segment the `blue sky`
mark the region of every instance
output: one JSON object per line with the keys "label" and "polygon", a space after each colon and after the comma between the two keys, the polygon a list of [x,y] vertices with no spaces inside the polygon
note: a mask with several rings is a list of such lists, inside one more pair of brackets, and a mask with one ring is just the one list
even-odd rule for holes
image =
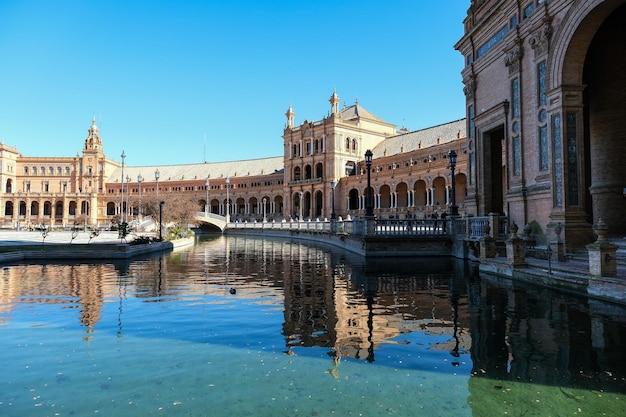
{"label": "blue sky", "polygon": [[0,5],[0,139],[26,156],[73,156],[81,152],[92,117],[96,117],[107,156],[118,161],[123,150],[129,165],[139,166],[240,160],[282,155],[285,113],[291,103],[295,113],[296,124],[325,117],[330,109],[329,98],[335,88],[342,102],[351,105],[358,99],[359,104],[386,121],[415,130],[465,117],[461,77],[463,58],[453,47],[463,34],[462,22],[470,0],[255,1],[61,0],[1,0]]}

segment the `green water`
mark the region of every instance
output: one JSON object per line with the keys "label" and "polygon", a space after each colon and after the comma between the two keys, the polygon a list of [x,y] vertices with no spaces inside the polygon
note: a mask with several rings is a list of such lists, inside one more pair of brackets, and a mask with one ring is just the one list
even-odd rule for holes
{"label": "green water", "polygon": [[624,373],[622,341],[625,334],[622,308],[592,303],[541,290],[520,289],[479,279],[468,265],[449,260],[366,261],[351,255],[286,241],[218,237],[198,241],[194,247],[160,257],[103,265],[68,264],[6,265],[0,275],[0,416],[360,416],[625,415]]}

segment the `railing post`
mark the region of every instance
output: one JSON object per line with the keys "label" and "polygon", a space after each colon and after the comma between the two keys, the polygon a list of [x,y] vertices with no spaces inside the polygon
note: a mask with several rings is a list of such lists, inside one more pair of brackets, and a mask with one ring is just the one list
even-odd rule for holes
{"label": "railing post", "polygon": [[519,267],[526,266],[525,257],[525,240],[517,236],[518,227],[514,221],[510,226],[511,236],[505,240],[508,265],[515,267]]}
{"label": "railing post", "polygon": [[617,274],[617,266],[616,257],[617,245],[610,244],[607,239],[608,227],[600,218],[594,228],[598,237],[597,241],[586,246],[588,250],[589,262],[589,270],[591,275],[595,277],[615,277]]}
{"label": "railing post", "polygon": [[491,236],[493,239],[497,239],[500,237],[499,234],[499,213],[498,213],[493,212],[488,214],[491,231]]}

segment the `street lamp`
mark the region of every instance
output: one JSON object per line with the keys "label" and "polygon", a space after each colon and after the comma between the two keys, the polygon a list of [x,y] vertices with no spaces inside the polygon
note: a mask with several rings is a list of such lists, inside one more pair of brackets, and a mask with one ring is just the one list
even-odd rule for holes
{"label": "street lamp", "polygon": [[227,198],[226,203],[226,223],[229,223],[230,221],[230,207],[229,194],[230,182],[230,178],[227,176],[225,181],[226,185]]}
{"label": "street lamp", "polygon": [[162,241],[162,209],[165,202],[161,200],[159,203],[159,241]]}
{"label": "street lamp", "polygon": [[122,166],[121,175],[121,192],[120,211],[120,215],[121,223],[125,222],[124,221],[124,212],[123,208],[124,204],[124,161],[126,156],[124,150],[121,155],[122,163],[121,168]]}
{"label": "street lamp", "polygon": [[158,182],[160,177],[160,173],[158,169],[158,167],[154,175],[155,175],[156,185],[156,194],[158,199],[159,190],[159,187]]}
{"label": "street lamp", "polygon": [[267,199],[265,197],[262,199],[263,207],[263,222],[265,223],[267,221],[266,218],[266,203]]}
{"label": "street lamp", "polygon": [[209,210],[209,191],[210,183],[208,177],[207,180],[205,182],[206,195],[205,206],[205,216],[208,216]]}
{"label": "street lamp", "polygon": [[337,183],[335,179],[332,179],[330,183],[331,191],[331,209],[332,207],[331,214],[331,221],[333,221],[336,219],[335,206],[335,190]]}
{"label": "street lamp", "polygon": [[132,211],[131,211],[129,209],[129,197],[130,193],[129,182],[130,179],[128,175],[126,177],[126,214],[127,212],[126,216],[127,222],[128,220],[128,212],[130,211],[131,219],[132,217]]}
{"label": "street lamp", "polygon": [[365,217],[374,217],[373,206],[373,194],[371,186],[371,171],[372,159],[373,155],[372,151],[368,149],[365,153],[365,160],[367,168],[367,189],[366,202],[366,206]]}
{"label": "street lamp", "polygon": [[456,205],[455,181],[455,169],[457,161],[457,154],[454,150],[450,150],[448,154],[448,158],[451,171],[451,199],[450,216],[458,216],[458,208]]}
{"label": "street lamp", "polygon": [[140,173],[137,178],[139,189],[139,200],[138,215],[139,219],[141,219],[141,215],[142,209],[141,205],[142,203],[142,184],[143,178]]}

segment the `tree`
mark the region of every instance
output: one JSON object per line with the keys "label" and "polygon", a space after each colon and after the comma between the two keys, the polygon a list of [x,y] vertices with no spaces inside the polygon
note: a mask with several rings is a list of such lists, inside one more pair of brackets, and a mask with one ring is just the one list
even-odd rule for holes
{"label": "tree", "polygon": [[[178,194],[162,193],[158,198],[155,196],[147,196],[142,200],[141,207],[142,214],[146,216],[151,216],[157,223],[161,214],[164,227],[168,227],[185,230],[188,230],[190,224],[195,222],[195,214],[198,210],[198,205],[186,196]],[[164,202],[162,209],[162,213],[160,213],[160,201]]]}

